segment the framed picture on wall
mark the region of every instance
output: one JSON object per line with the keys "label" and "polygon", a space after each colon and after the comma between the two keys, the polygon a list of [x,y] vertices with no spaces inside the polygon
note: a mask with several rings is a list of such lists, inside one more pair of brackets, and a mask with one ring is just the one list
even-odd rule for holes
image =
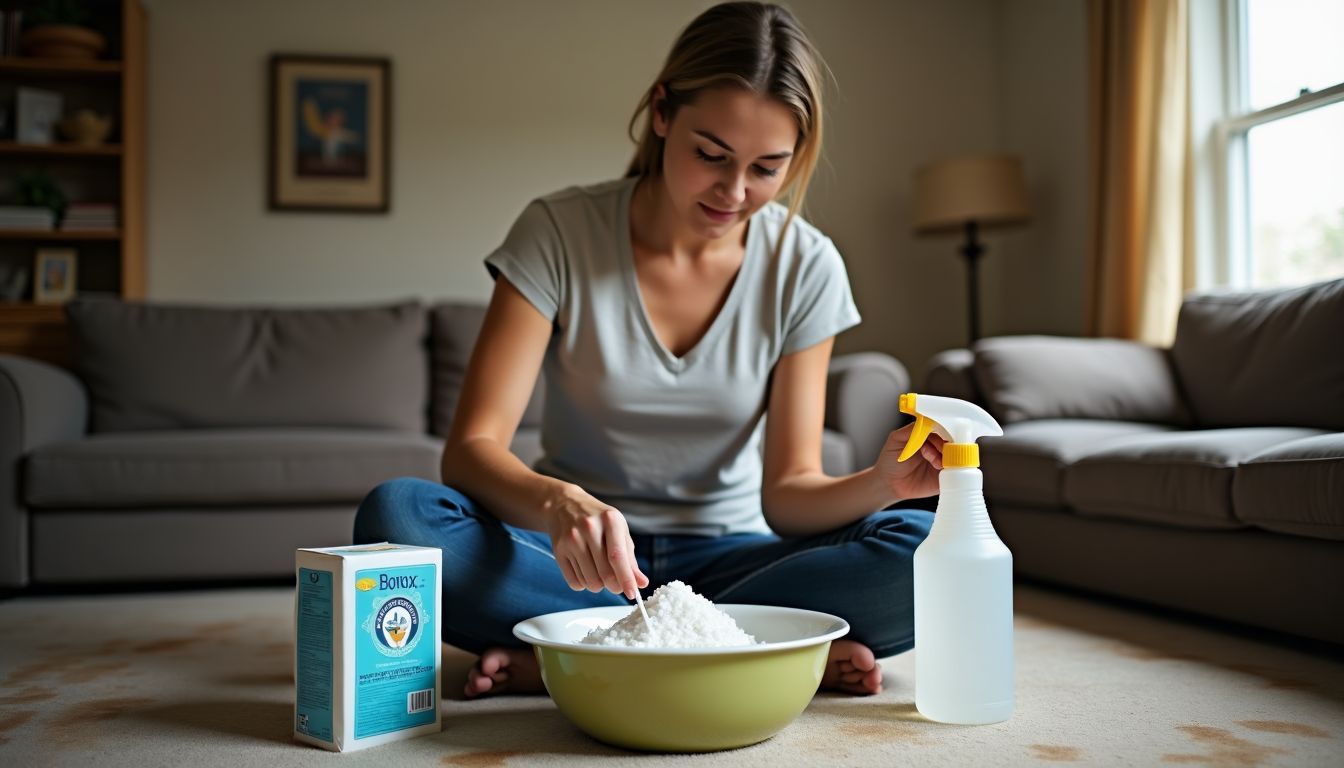
{"label": "framed picture on wall", "polygon": [[77,280],[77,254],[74,249],[64,248],[43,248],[36,251],[35,261],[34,302],[41,304],[64,303],[75,296]]}
{"label": "framed picture on wall", "polygon": [[390,60],[382,58],[276,54],[271,57],[270,73],[269,208],[275,210],[353,212],[385,212],[389,209],[390,171]]}

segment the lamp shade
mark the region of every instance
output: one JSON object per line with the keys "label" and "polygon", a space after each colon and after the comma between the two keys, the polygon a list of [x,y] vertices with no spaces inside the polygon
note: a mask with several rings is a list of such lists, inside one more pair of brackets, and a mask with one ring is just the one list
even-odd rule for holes
{"label": "lamp shade", "polygon": [[1025,223],[1030,217],[1028,200],[1021,159],[1007,155],[978,155],[962,157],[926,165],[916,170],[914,180],[914,228],[917,235],[961,232],[968,221],[974,221],[981,230]]}

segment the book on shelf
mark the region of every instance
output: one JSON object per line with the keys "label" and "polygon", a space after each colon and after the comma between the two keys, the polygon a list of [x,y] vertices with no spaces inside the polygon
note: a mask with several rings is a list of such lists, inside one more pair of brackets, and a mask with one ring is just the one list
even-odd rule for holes
{"label": "book on shelf", "polygon": [[48,208],[35,206],[24,206],[0,205],[0,229],[12,230],[23,229],[49,230],[55,228],[55,212]]}
{"label": "book on shelf", "polygon": [[116,204],[106,203],[71,203],[67,209],[59,227],[65,231],[95,231],[116,229],[118,221],[118,210]]}

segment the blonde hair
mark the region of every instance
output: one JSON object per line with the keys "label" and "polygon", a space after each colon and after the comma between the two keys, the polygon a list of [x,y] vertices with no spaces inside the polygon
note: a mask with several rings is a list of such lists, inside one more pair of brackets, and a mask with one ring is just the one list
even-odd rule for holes
{"label": "blonde hair", "polygon": [[[694,102],[701,92],[714,87],[734,87],[777,100],[792,111],[798,126],[798,138],[791,163],[780,188],[780,195],[789,197],[787,227],[801,208],[820,155],[823,128],[822,79],[825,64],[792,14],[780,6],[757,2],[728,2],[710,8],[692,21],[676,40],[659,75],[642,98],[629,123],[629,136],[635,141],[635,126],[641,116],[647,116],[659,83],[665,87],[666,99],[661,105],[663,117],[670,123],[680,107]],[[664,141],[653,132],[653,121],[649,115],[625,177],[656,178],[662,173]]]}

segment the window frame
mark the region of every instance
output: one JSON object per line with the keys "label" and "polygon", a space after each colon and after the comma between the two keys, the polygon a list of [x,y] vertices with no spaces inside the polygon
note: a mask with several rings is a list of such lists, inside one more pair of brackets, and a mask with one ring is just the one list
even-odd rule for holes
{"label": "window frame", "polygon": [[1201,282],[1240,288],[1253,288],[1248,175],[1248,133],[1256,127],[1344,101],[1344,81],[1317,91],[1309,91],[1289,100],[1255,110],[1250,110],[1249,79],[1248,0],[1216,3],[1220,30],[1222,115],[1212,120],[1214,149],[1212,174],[1214,191],[1212,252],[1222,257],[1201,256]]}

